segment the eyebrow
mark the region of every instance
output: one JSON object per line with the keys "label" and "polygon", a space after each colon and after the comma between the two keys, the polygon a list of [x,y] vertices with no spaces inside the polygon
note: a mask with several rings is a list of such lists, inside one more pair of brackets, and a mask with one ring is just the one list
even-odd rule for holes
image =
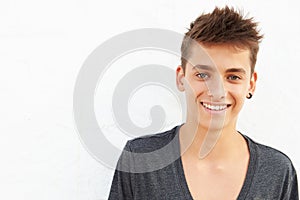
{"label": "eyebrow", "polygon": [[237,72],[241,73],[246,74],[246,71],[242,68],[232,68],[228,69],[225,71],[226,73],[233,72]]}
{"label": "eyebrow", "polygon": [[[208,65],[202,65],[198,64],[194,66],[193,65],[193,69],[197,69],[196,68],[198,69],[211,71],[215,71],[216,70],[212,67]],[[227,73],[233,72],[237,72],[241,73],[246,74],[246,71],[242,68],[230,68],[225,71]]]}
{"label": "eyebrow", "polygon": [[214,70],[211,66],[206,65],[202,65],[198,64],[192,67],[194,68],[191,69],[197,69],[195,68],[199,69],[211,71],[215,71]]}

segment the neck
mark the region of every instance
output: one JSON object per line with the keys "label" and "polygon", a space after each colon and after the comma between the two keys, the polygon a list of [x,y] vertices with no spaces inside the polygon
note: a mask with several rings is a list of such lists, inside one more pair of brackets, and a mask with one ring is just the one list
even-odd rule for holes
{"label": "neck", "polygon": [[181,152],[184,152],[185,155],[208,161],[223,161],[224,159],[229,160],[234,159],[235,155],[239,154],[245,150],[246,142],[242,136],[237,132],[235,128],[235,124],[229,125],[220,129],[214,129],[212,128],[208,129],[197,124],[191,123],[185,123],[180,129],[180,144]]}

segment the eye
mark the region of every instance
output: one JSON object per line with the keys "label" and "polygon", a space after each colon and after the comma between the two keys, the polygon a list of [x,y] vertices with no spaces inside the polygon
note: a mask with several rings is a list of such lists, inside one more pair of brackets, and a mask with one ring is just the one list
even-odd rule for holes
{"label": "eye", "polygon": [[228,76],[228,79],[231,80],[238,80],[242,79],[238,76],[234,75],[232,75]]}
{"label": "eye", "polygon": [[196,76],[202,79],[206,79],[209,78],[209,75],[205,73],[198,73]]}

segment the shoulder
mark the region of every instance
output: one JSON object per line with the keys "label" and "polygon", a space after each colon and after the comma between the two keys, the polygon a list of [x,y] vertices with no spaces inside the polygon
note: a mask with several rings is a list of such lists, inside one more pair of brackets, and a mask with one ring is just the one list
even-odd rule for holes
{"label": "shoulder", "polygon": [[248,140],[248,143],[250,150],[254,152],[256,156],[256,159],[258,167],[265,170],[272,170],[275,172],[281,172],[285,173],[288,171],[294,174],[295,170],[292,163],[292,162],[288,156],[284,153],[279,150],[274,148],[257,142],[253,140],[247,136],[244,137]]}
{"label": "shoulder", "polygon": [[298,199],[298,193],[297,176],[296,171],[289,157],[284,153],[272,147],[258,143],[248,137],[244,135],[245,139],[247,140],[250,152],[250,157],[249,174],[251,185],[251,190],[248,194],[251,199],[257,198],[268,199]]}
{"label": "shoulder", "polygon": [[175,137],[177,130],[179,127],[180,126],[175,126],[175,127],[167,131],[161,132],[155,134],[147,135],[129,140],[127,142],[126,147],[129,151],[138,153],[142,153],[151,152],[161,148],[170,143]]}

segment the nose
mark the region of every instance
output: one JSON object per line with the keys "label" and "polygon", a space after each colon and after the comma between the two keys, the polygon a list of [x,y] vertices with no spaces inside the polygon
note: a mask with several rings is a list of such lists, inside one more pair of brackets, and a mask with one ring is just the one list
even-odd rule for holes
{"label": "nose", "polygon": [[221,77],[220,76],[216,76],[215,78],[211,80],[206,82],[207,86],[207,93],[209,97],[210,97],[212,101],[219,101],[225,98],[226,94],[225,87],[224,89],[224,84]]}

